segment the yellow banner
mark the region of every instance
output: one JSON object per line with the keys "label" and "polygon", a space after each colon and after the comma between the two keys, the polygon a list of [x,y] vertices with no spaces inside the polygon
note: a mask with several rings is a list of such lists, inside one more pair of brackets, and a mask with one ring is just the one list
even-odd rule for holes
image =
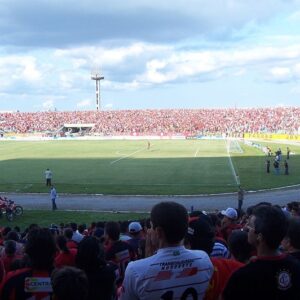
{"label": "yellow banner", "polygon": [[259,139],[263,139],[280,140],[291,140],[300,141],[300,135],[279,134],[265,133],[244,133],[244,138],[249,139],[257,138]]}

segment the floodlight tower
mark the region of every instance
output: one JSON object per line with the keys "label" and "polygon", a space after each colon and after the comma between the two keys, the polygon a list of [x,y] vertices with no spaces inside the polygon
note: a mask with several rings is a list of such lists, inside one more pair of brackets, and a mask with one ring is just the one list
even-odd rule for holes
{"label": "floodlight tower", "polygon": [[104,79],[104,77],[100,75],[100,71],[92,71],[91,74],[91,79],[96,81],[96,109],[97,111],[101,110],[100,93],[100,81]]}

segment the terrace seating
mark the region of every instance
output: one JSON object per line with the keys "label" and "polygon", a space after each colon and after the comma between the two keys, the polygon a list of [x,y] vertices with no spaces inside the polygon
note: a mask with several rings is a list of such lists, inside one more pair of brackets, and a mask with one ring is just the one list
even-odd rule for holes
{"label": "terrace seating", "polygon": [[36,132],[40,133],[53,132],[61,128],[62,124],[71,123],[93,123],[95,125],[91,131],[92,134],[103,135],[155,135],[164,136],[180,134],[181,135],[192,135],[202,133],[219,134],[223,133],[241,135],[245,132],[278,132],[292,134],[297,133],[300,127],[300,107],[290,107],[288,108],[281,108],[217,109],[173,109],[139,110],[101,111],[41,112],[36,112],[24,113],[20,112],[12,113],[0,113],[0,130],[8,131],[23,134]]}

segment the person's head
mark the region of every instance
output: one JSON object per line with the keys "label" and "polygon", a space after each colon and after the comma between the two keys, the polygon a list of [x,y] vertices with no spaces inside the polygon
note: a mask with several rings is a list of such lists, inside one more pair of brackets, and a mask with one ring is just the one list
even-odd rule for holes
{"label": "person's head", "polygon": [[128,229],[129,221],[124,221],[120,222],[120,231],[122,234],[126,234],[128,233]]}
{"label": "person's head", "polygon": [[273,206],[266,205],[262,205],[255,208],[252,215],[249,220],[248,226],[248,240],[250,244],[256,247],[262,244],[271,250],[276,250],[279,246],[286,233],[288,225],[286,216],[281,209]]}
{"label": "person's head", "polygon": [[16,242],[13,240],[6,240],[4,243],[5,254],[9,256],[14,255],[16,251]]}
{"label": "person's head", "polygon": [[104,250],[102,245],[99,240],[95,237],[91,236],[87,236],[89,237],[84,237],[78,245],[78,251],[76,257],[76,265],[77,267],[86,271],[96,269],[105,264],[104,254]]}
{"label": "person's head", "polygon": [[53,298],[56,300],[66,300],[64,299],[73,300],[84,300],[88,298],[88,294],[89,288],[88,279],[84,271],[74,267],[64,267],[59,269],[55,269],[52,273],[51,278],[51,282],[53,290]]}
{"label": "person's head", "polygon": [[71,225],[70,226],[74,233],[76,231],[78,227],[77,225],[78,224],[73,222],[69,224]]}
{"label": "person's head", "polygon": [[142,230],[142,227],[140,223],[138,222],[131,222],[128,227],[128,230],[131,236],[135,237],[139,236]]}
{"label": "person's head", "polygon": [[9,240],[13,240],[17,242],[19,241],[19,235],[16,231],[12,230],[6,235],[6,239]]}
{"label": "person's head", "polygon": [[227,226],[233,223],[237,220],[238,216],[237,210],[233,208],[230,207],[225,210],[223,210],[222,209],[221,214],[223,217],[221,222],[222,224],[222,226]]}
{"label": "person's head", "polygon": [[253,251],[255,250],[253,246],[248,242],[248,235],[246,231],[237,230],[233,230],[228,239],[228,246],[231,253],[235,259],[243,263],[249,262],[248,261],[252,255]]}
{"label": "person's head", "polygon": [[15,226],[13,230],[17,232],[18,234],[22,231],[21,230],[19,226]]}
{"label": "person's head", "polygon": [[286,252],[291,252],[300,251],[300,219],[299,217],[289,218],[289,224],[287,232],[281,244],[283,248]]}
{"label": "person's head", "polygon": [[120,236],[120,226],[118,222],[111,221],[106,223],[104,231],[107,238],[113,241],[118,241]]}
{"label": "person's head", "polygon": [[199,217],[199,218],[189,222],[189,225],[188,230],[186,236],[186,240],[192,250],[203,250],[209,255],[212,251],[215,239],[215,230],[213,226],[212,222],[209,217],[203,215]]}
{"label": "person's head", "polygon": [[67,246],[67,241],[66,237],[62,235],[58,235],[56,238],[56,243],[58,247],[62,252],[69,253],[69,250]]}
{"label": "person's head", "polygon": [[56,252],[56,245],[53,237],[49,229],[37,228],[36,229],[30,230],[28,234],[27,241],[25,248],[25,252],[28,256],[32,265],[32,267],[38,270],[48,270],[52,268],[55,254]]}
{"label": "person's head", "polygon": [[79,225],[78,226],[78,232],[81,234],[83,234],[86,229],[86,224],[81,224]]}
{"label": "person's head", "polygon": [[291,214],[291,215],[296,217],[300,215],[300,209],[299,202],[294,201],[288,204],[288,206],[289,210]]}
{"label": "person's head", "polygon": [[6,237],[8,233],[12,230],[11,227],[7,226],[3,228],[2,233],[4,237]]}
{"label": "person's head", "polygon": [[105,224],[103,221],[100,221],[96,222],[96,228],[104,228]]}
{"label": "person's head", "polygon": [[158,236],[160,239],[164,239],[167,243],[172,244],[177,244],[182,241],[187,231],[188,225],[188,214],[186,208],[182,205],[175,202],[162,202],[157,204],[152,208],[150,217],[152,223],[153,229],[158,231]]}
{"label": "person's head", "polygon": [[68,239],[66,240],[71,240],[73,235],[73,230],[70,228],[66,228],[64,231],[64,236]]}

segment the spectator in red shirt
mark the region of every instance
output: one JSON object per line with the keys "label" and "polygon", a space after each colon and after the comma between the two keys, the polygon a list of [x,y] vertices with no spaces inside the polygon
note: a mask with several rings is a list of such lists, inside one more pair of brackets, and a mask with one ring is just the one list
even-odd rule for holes
{"label": "spectator in red shirt", "polygon": [[75,248],[70,248],[70,250],[67,246],[67,241],[65,237],[61,235],[59,237],[58,235],[56,241],[59,251],[55,259],[55,266],[56,268],[60,268],[64,266],[75,266],[75,260],[77,252],[77,249]]}
{"label": "spectator in red shirt", "polygon": [[[52,235],[49,229],[36,228],[30,231],[29,230],[25,251],[30,261],[30,267],[25,268],[14,271],[7,274],[1,286],[0,293],[0,300],[21,300],[34,299],[37,295],[41,299],[48,297],[51,297],[51,290],[50,276],[53,269],[54,258],[56,251],[56,246]],[[35,281],[36,283],[36,278],[40,278],[39,280],[40,284],[37,291],[37,285],[33,290],[32,287]]]}
{"label": "spectator in red shirt", "polygon": [[66,246],[70,249],[77,248],[78,246],[78,244],[74,241],[72,240],[73,234],[73,230],[70,228],[66,228],[64,231],[64,235],[67,241]]}
{"label": "spectator in red shirt", "polygon": [[3,261],[4,268],[7,274],[11,269],[11,265],[16,259],[20,259],[24,256],[22,255],[17,255],[16,252],[16,242],[12,240],[6,240],[4,243],[4,252],[1,257],[2,263]]}
{"label": "spectator in red shirt", "polygon": [[223,216],[221,223],[221,233],[224,239],[227,241],[232,231],[236,229],[240,229],[242,227],[241,225],[236,223],[237,219],[238,219],[238,215],[237,211],[233,208],[227,208],[226,210],[222,210],[221,213]]}

